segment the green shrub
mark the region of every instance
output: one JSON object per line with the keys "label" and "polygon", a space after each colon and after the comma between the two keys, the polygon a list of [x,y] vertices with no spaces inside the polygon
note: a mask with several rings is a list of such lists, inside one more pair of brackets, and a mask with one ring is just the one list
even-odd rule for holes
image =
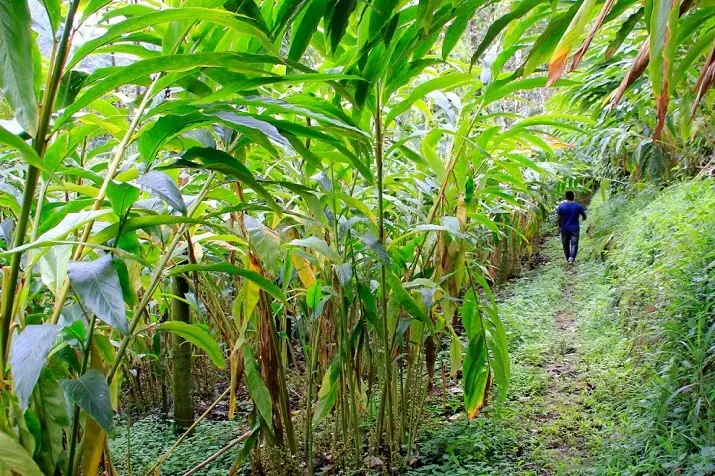
{"label": "green shrub", "polygon": [[590,207],[588,232],[596,248],[609,241],[604,250],[591,250],[592,255],[605,254],[610,270],[610,275],[621,291],[618,302],[622,324],[628,331],[640,364],[651,374],[645,392],[634,406],[639,427],[635,443],[639,451],[640,471],[675,471],[680,468],[694,474],[711,474],[715,469],[715,189],[715,183],[710,179],[673,185],[660,191],[650,187],[629,197],[622,193],[612,194],[604,199],[604,194],[598,193]]}

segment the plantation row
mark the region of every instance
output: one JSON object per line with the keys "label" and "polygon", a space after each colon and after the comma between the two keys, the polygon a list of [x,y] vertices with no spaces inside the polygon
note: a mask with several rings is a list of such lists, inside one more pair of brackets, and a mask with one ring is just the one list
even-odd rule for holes
{"label": "plantation row", "polygon": [[[471,0],[417,2],[329,0],[267,2],[59,0],[0,0],[0,84],[8,118],[0,124],[2,272],[0,319],[0,400],[0,469],[24,475],[114,473],[108,442],[120,404],[156,406],[155,394],[187,436],[197,423],[197,381],[210,397],[205,414],[227,399],[229,420],[240,410],[247,430],[235,443],[234,472],[249,460],[254,472],[314,470],[316,440],[329,427],[339,466],[357,468],[376,459],[392,472],[413,454],[426,403],[435,387],[461,377],[465,412],[474,419],[486,404],[503,402],[508,394],[510,371],[506,334],[490,288],[517,273],[555,199],[566,187],[587,190],[596,181],[637,182],[646,178],[666,179],[703,170],[708,128],[690,120],[713,80],[711,52],[700,74],[695,70],[713,39],[711,7],[694,2],[564,1],[523,0],[510,6]],[[614,110],[609,113],[599,103],[615,89]],[[573,79],[560,79],[572,54]],[[546,85],[560,91],[546,101]],[[159,470],[168,453],[146,472]]]}

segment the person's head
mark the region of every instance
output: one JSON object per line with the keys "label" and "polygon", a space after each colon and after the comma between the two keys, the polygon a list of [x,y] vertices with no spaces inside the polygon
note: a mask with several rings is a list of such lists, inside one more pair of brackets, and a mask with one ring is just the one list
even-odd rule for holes
{"label": "person's head", "polygon": [[573,191],[568,191],[565,193],[565,197],[567,201],[574,201],[575,197]]}

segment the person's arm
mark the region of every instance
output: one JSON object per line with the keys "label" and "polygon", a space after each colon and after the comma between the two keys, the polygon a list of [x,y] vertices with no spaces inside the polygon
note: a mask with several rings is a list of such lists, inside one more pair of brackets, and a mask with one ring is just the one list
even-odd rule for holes
{"label": "person's arm", "polygon": [[560,204],[559,207],[557,209],[557,225],[560,229],[561,228],[562,216],[562,210]]}
{"label": "person's arm", "polygon": [[587,217],[585,211],[585,209],[582,205],[581,208],[580,214],[584,221],[588,218]]}

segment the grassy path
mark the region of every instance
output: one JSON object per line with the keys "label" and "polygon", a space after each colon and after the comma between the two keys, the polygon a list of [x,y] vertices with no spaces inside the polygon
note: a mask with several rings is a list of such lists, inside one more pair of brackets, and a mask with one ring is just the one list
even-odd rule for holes
{"label": "grassy path", "polygon": [[615,292],[606,280],[602,263],[580,262],[573,266],[564,264],[558,238],[549,237],[542,252],[545,263],[504,288],[501,293],[500,310],[509,334],[509,344],[512,361],[512,384],[507,402],[499,408],[488,409],[488,415],[469,422],[458,410],[461,396],[456,388],[452,388],[450,406],[446,412],[436,401],[419,450],[420,465],[411,474],[607,474],[612,462],[611,449],[621,441],[627,418],[621,410],[633,390],[629,384],[628,341],[623,338],[613,307]]}

